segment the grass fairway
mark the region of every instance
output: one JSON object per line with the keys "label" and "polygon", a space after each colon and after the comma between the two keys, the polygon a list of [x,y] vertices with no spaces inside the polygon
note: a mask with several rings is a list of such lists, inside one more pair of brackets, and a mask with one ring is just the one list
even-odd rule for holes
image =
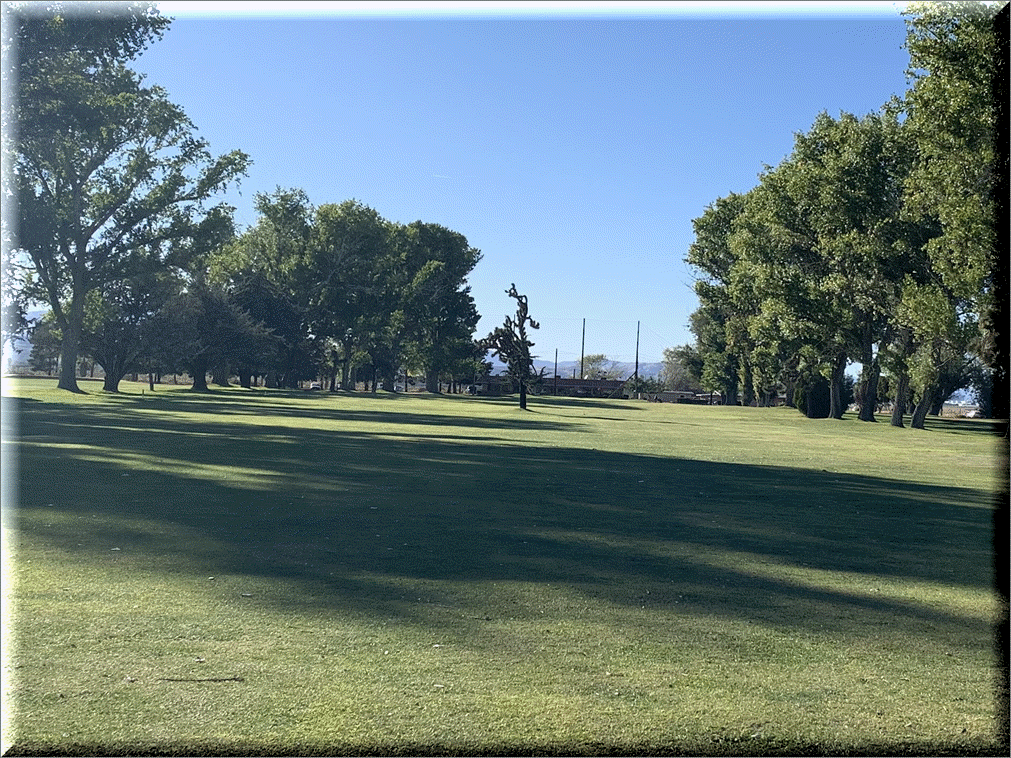
{"label": "grass fairway", "polygon": [[4,460],[17,453],[18,503],[4,515],[10,608],[5,679],[9,754],[771,754],[1001,754],[1007,745],[995,730],[991,509],[1000,463],[988,422],[932,419],[926,432],[854,421],[809,421],[792,409],[726,408],[532,397],[528,413],[507,399],[218,390],[205,396],[161,386],[153,395],[125,382],[122,395],[61,393],[41,380],[4,382]]}

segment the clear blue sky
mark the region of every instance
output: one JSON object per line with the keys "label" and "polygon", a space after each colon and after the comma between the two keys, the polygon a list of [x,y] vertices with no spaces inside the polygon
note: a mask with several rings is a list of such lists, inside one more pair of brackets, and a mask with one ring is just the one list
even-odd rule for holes
{"label": "clear blue sky", "polygon": [[461,233],[484,255],[469,279],[481,319],[476,337],[485,335],[515,309],[505,291],[513,281],[529,298],[531,315],[542,321],[533,352],[543,359],[579,360],[583,322],[586,318],[585,351],[633,361],[640,321],[640,361],[659,361],[664,348],[693,341],[687,318],[698,306],[684,257],[693,239],[691,222],[717,197],[753,188],[764,165],[776,165],[790,152],[795,132],[807,130],[820,111],[867,114],[906,90],[905,25],[897,3],[505,4],[164,3],[161,10],[176,21],[134,65],[185,110],[216,154],[240,148],[255,162],[239,193],[228,194],[241,226],[254,224],[253,194],[279,187],[304,189],[314,205],[357,199],[392,221],[438,223]]}

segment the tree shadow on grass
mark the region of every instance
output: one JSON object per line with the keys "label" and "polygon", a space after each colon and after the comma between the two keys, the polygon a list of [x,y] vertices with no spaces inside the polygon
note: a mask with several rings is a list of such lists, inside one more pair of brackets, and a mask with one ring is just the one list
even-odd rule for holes
{"label": "tree shadow on grass", "polygon": [[[194,394],[166,393],[159,395],[120,395],[109,398],[118,409],[174,413],[211,414],[215,416],[251,416],[267,415],[293,419],[303,418],[318,421],[359,422],[501,429],[556,430],[577,430],[577,425],[570,423],[556,423],[532,419],[521,415],[505,418],[491,418],[480,415],[452,415],[427,412],[426,401],[439,397],[463,403],[487,404],[488,399],[459,396],[437,396],[358,393],[351,395],[278,390],[250,395],[233,390]],[[350,398],[362,399],[371,404],[366,408],[353,408],[339,402]],[[286,399],[298,399],[297,405],[278,402]]]}
{"label": "tree shadow on grass", "polygon": [[[439,625],[439,616],[414,600],[414,588],[430,583],[461,587],[514,582],[553,585],[625,608],[638,607],[756,623],[802,632],[873,635],[888,627],[940,639],[956,625],[977,630],[987,621],[964,610],[888,595],[875,583],[894,581],[978,590],[990,587],[991,504],[974,489],[782,467],[732,464],[581,449],[517,446],[506,437],[430,433],[431,425],[501,429],[529,428],[523,421],[399,413],[392,418],[407,431],[337,431],[214,420],[203,426],[171,414],[138,413],[142,405],[78,409],[58,415],[41,404],[19,404],[19,515],[31,535],[70,553],[106,553],[112,548],[149,554],[151,565],[171,554],[196,575],[227,574],[288,582],[292,590],[261,599],[290,611],[335,611]],[[501,613],[462,593],[447,624]],[[374,415],[331,408],[329,419],[375,420]],[[48,525],[44,516],[55,511],[71,519]],[[548,422],[578,432],[576,423]]]}
{"label": "tree shadow on grass", "polygon": [[[528,395],[528,408],[534,410],[556,407],[583,408],[591,408],[598,409],[603,408],[642,412],[646,409],[635,401],[626,399],[610,399],[594,398],[591,405],[587,405],[587,400],[582,398],[556,395]],[[518,402],[516,397],[506,396],[495,398],[481,398],[490,402],[514,405]]]}

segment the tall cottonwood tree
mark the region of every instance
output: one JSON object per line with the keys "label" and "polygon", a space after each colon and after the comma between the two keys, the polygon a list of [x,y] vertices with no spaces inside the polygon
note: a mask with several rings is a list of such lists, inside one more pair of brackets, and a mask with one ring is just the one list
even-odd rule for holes
{"label": "tall cottonwood tree", "polygon": [[[690,329],[695,336],[698,355],[702,363],[699,378],[706,389],[719,391],[725,402],[736,404],[742,380],[742,369],[746,372],[750,347],[745,326],[748,314],[743,295],[747,289],[734,285],[739,281],[740,256],[729,246],[735,223],[745,209],[746,195],[732,193],[708,205],[702,216],[692,221],[695,237],[685,260],[701,274],[693,286],[701,304],[690,320]],[[744,382],[745,404],[751,404],[751,380]]]}
{"label": "tall cottonwood tree", "polygon": [[896,99],[866,117],[821,114],[807,133],[797,134],[793,153],[776,167],[769,167],[738,209],[736,196],[720,199],[695,221],[696,240],[685,259],[705,275],[695,284],[701,307],[691,316],[707,384],[738,371],[745,386],[765,390],[777,384],[820,382],[819,374],[830,378],[832,417],[843,414],[845,368],[851,360],[862,364],[860,419],[873,421],[881,366],[885,363],[897,395],[892,423],[900,427],[911,389],[918,398],[911,425],[921,428],[928,409],[937,408],[946,394],[970,381],[987,386],[978,357],[998,371],[993,271],[996,263],[994,208],[995,70],[1002,58],[996,52],[994,18],[999,6],[992,3],[915,3],[906,8],[911,87],[904,101]]}
{"label": "tall cottonwood tree", "polygon": [[306,285],[313,332],[320,338],[329,338],[339,345],[343,355],[341,386],[347,388],[349,384],[350,371],[354,363],[367,360],[367,352],[361,349],[373,342],[377,333],[382,331],[381,321],[386,309],[383,296],[385,287],[383,272],[391,252],[393,226],[374,209],[356,200],[348,200],[338,204],[323,204],[314,211],[306,257]]}
{"label": "tall cottonwood tree", "polygon": [[464,235],[437,224],[417,221],[399,229],[403,253],[400,261],[408,279],[401,284],[401,305],[405,318],[404,332],[411,343],[410,350],[415,360],[425,371],[428,391],[437,391],[441,374],[452,373],[452,368],[473,357],[473,333],[480,318],[466,279],[481,258],[481,252],[470,245]]}
{"label": "tall cottonwood tree", "polygon": [[[18,211],[14,249],[30,262],[29,294],[49,304],[62,333],[60,388],[79,392],[75,374],[88,292],[131,276],[140,267],[150,266],[150,256],[167,255],[171,244],[196,235],[209,198],[245,173],[250,159],[239,150],[214,158],[182,110],[170,102],[163,88],[143,86],[142,78],[124,64],[159,37],[168,24],[150,4],[106,8],[114,22],[107,26],[101,17],[91,17],[82,26],[56,3],[39,16],[24,11],[14,24],[19,65],[12,115],[16,122],[11,163]],[[94,30],[92,36],[75,36],[83,30]]]}
{"label": "tall cottonwood tree", "polygon": [[256,363],[241,363],[233,366],[242,387],[250,387],[253,375],[265,374],[268,386],[295,387],[299,380],[311,378],[315,373],[314,362],[322,352],[321,341],[313,333],[312,298],[318,296],[307,273],[307,261],[314,209],[303,190],[278,188],[270,193],[257,193],[253,202],[260,216],[256,224],[230,243],[219,246],[208,258],[209,279],[225,288],[237,304],[253,318],[271,330],[276,339],[276,353],[259,356]]}
{"label": "tall cottonwood tree", "polygon": [[913,330],[916,348],[910,359],[918,367],[920,400],[911,425],[922,429],[924,416],[938,391],[944,363],[960,359],[968,350],[979,354],[993,366],[996,324],[991,315],[995,306],[992,274],[1003,251],[997,251],[994,221],[994,138],[998,105],[993,97],[997,58],[994,19],[1001,5],[973,2],[913,3],[905,9],[907,31],[906,48],[911,56],[907,74],[912,84],[904,99],[908,128],[919,155],[906,183],[905,216],[935,221],[940,231],[924,245],[932,275],[929,280],[908,285],[904,306],[909,327]]}
{"label": "tall cottonwood tree", "polygon": [[[922,247],[931,232],[929,224],[901,218],[904,183],[916,154],[894,108],[862,117],[844,113],[837,119],[821,113],[809,131],[796,136],[794,151],[782,163],[764,173],[732,235],[731,246],[751,267],[746,278],[760,305],[748,325],[757,350],[786,365],[821,362],[830,379],[832,417],[843,416],[842,381],[848,361],[861,362],[864,403],[860,411],[860,420],[873,421],[880,368],[878,354],[892,339],[896,325],[894,316],[905,278],[922,276]],[[789,348],[776,355],[773,344]]]}
{"label": "tall cottonwood tree", "polygon": [[880,112],[859,118],[843,113],[838,120],[821,116],[808,134],[799,136],[795,156],[806,165],[806,190],[798,199],[816,209],[813,221],[817,234],[820,257],[826,261],[829,273],[820,288],[834,297],[850,323],[848,357],[861,363],[860,387],[863,400],[859,412],[859,420],[873,422],[880,370],[879,351],[892,340],[896,325],[894,317],[903,279],[922,276],[923,246],[934,230],[930,224],[920,224],[902,218],[903,187],[917,152],[894,107],[887,107]]}

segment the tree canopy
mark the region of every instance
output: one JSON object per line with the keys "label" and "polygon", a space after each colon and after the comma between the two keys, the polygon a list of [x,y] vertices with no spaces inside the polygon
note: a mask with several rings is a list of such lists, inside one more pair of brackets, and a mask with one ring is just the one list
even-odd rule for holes
{"label": "tree canopy", "polygon": [[989,360],[986,346],[994,343],[987,315],[992,305],[991,269],[994,261],[993,150],[994,5],[977,3],[923,3],[906,8],[910,90],[869,115],[820,113],[809,130],[795,135],[794,151],[777,166],[766,168],[753,190],[716,199],[694,223],[695,237],[685,260],[700,273],[695,288],[701,305],[691,318],[702,383],[736,401],[741,387],[744,403],[767,402],[784,393],[789,403],[795,394],[828,381],[831,417],[840,418],[846,407],[845,367],[854,362],[863,368],[855,389],[860,420],[875,421],[882,371],[895,381],[885,382],[896,410],[891,423],[901,425],[912,393],[916,399],[911,424],[922,427],[924,415],[952,392],[974,380],[985,391],[978,364]]}
{"label": "tree canopy", "polygon": [[42,19],[28,13],[15,25],[19,58],[17,88],[13,108],[16,125],[12,163],[18,212],[13,248],[30,262],[24,282],[30,297],[48,302],[62,331],[60,388],[77,391],[75,371],[89,292],[128,278],[154,261],[167,265],[171,255],[208,231],[203,220],[231,214],[221,206],[209,211],[206,201],[245,173],[250,158],[238,150],[215,158],[183,112],[158,86],[144,87],[141,77],[124,64],[160,35],[166,24],[153,5],[127,6],[125,15],[111,14],[108,26],[100,17],[68,18],[57,4]]}

